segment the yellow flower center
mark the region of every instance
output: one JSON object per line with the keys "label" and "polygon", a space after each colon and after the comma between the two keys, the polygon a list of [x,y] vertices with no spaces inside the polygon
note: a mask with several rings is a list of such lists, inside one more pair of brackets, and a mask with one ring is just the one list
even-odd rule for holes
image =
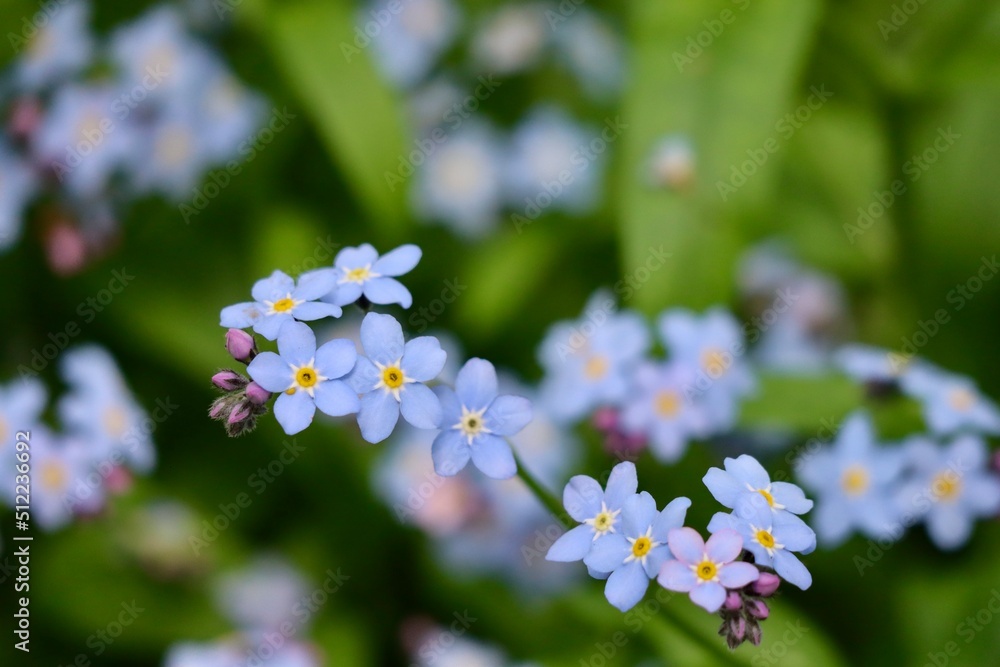
{"label": "yellow flower center", "polygon": [[657,394],[655,400],[655,410],[658,415],[662,417],[668,418],[676,416],[680,410],[680,402],[678,394],[673,391],[668,391],[664,390]]}
{"label": "yellow flower center", "polygon": [[601,532],[606,532],[612,528],[615,520],[611,512],[603,511],[593,519],[593,525],[596,531]]}
{"label": "yellow flower center", "polygon": [[715,580],[717,576],[718,568],[716,564],[709,560],[705,560],[694,567],[694,571],[699,578],[704,581],[711,581]]}
{"label": "yellow flower center", "polygon": [[635,558],[640,559],[646,556],[652,550],[652,541],[647,537],[643,536],[636,539],[632,546],[632,553]]}
{"label": "yellow flower center", "polygon": [[587,359],[584,369],[584,374],[587,379],[592,380],[598,380],[604,377],[607,373],[609,369],[609,364],[607,358],[602,355],[593,355]]}
{"label": "yellow flower center", "polygon": [[286,297],[275,302],[270,306],[275,313],[282,313],[290,311],[295,307],[296,303],[292,298]]}
{"label": "yellow flower center", "polygon": [[724,351],[718,348],[709,348],[702,353],[701,361],[703,369],[711,376],[718,377],[722,375],[726,372],[728,365]]}
{"label": "yellow flower center", "polygon": [[470,443],[474,438],[482,433],[489,433],[489,429],[485,427],[483,416],[485,409],[477,411],[470,411],[463,405],[461,417],[455,427],[463,433]]}
{"label": "yellow flower center", "polygon": [[103,424],[107,432],[113,437],[118,438],[124,435],[127,423],[127,417],[124,410],[117,406],[112,406],[105,411],[103,417]]}
{"label": "yellow flower center", "polygon": [[775,541],[773,536],[768,530],[758,530],[755,535],[757,542],[767,549],[773,549],[775,546]]}
{"label": "yellow flower center", "polygon": [[361,284],[368,280],[371,276],[370,266],[366,266],[364,267],[352,269],[346,272],[343,282],[351,282]]}
{"label": "yellow flower center", "polygon": [[859,465],[853,465],[844,472],[841,479],[841,484],[845,493],[850,496],[857,496],[863,494],[868,488],[870,484],[870,476],[867,470],[863,467]]}
{"label": "yellow flower center", "polygon": [[319,374],[311,367],[307,366],[298,370],[296,374],[296,382],[301,388],[308,389],[313,387],[319,382]]}
{"label": "yellow flower center", "polygon": [[965,412],[972,408],[975,403],[975,397],[972,392],[963,388],[952,390],[949,395],[949,403],[954,409],[961,412]]}
{"label": "yellow flower center", "polygon": [[934,477],[931,488],[932,492],[936,500],[954,501],[962,490],[962,484],[957,474],[950,470],[941,473]]}
{"label": "yellow flower center", "polygon": [[383,369],[382,374],[382,381],[389,389],[397,389],[403,385],[405,381],[405,377],[401,369],[395,366],[390,366]]}
{"label": "yellow flower center", "polygon": [[773,508],[775,506],[775,502],[773,496],[768,490],[764,489],[757,489],[758,493],[767,501],[769,506]]}
{"label": "yellow flower center", "polygon": [[60,463],[52,461],[47,461],[42,465],[41,476],[42,485],[50,490],[58,490],[63,488],[66,484],[68,476],[64,466]]}

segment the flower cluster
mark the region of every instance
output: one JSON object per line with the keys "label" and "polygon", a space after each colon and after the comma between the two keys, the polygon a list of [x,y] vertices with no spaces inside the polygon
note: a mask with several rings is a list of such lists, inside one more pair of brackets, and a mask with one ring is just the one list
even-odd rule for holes
{"label": "flower cluster", "polygon": [[804,590],[812,584],[810,573],[794,554],[809,554],[816,546],[816,534],[798,517],[813,506],[796,485],[772,481],[756,459],[745,455],[725,461],[725,470],[712,468],[703,480],[716,499],[733,512],[716,514],[708,526],[711,536],[706,543],[695,529],[684,526],[691,501],[684,497],[674,499],[659,511],[655,499],[647,491],[639,492],[635,464],[626,461],[613,467],[604,490],[596,479],[581,475],[573,477],[564,489],[563,500],[567,514],[580,524],[565,533],[549,550],[546,559],[561,562],[583,561],[592,577],[606,581],[605,594],[611,604],[625,612],[640,602],[653,578],[669,590],[688,593],[693,602],[711,613],[721,612],[724,621],[722,631],[733,648],[748,639],[756,644],[760,641],[759,621],[767,618],[768,610],[762,599],[774,593],[780,578]]}
{"label": "flower cluster", "polygon": [[0,140],[0,228],[0,250],[11,246],[21,233],[26,208],[38,195],[52,201],[41,212],[50,264],[60,272],[72,272],[107,245],[116,232],[116,214],[128,200],[157,193],[178,201],[190,196],[207,170],[247,152],[264,112],[264,102],[238,82],[218,56],[190,31],[181,12],[165,6],[152,9],[131,23],[118,27],[102,45],[88,27],[90,4],[84,0],[64,2],[34,34],[4,76],[0,94],[0,108],[8,108],[11,120]]}
{"label": "flower cluster", "polygon": [[541,345],[538,357],[546,373],[540,389],[542,405],[564,423],[575,423],[596,412],[598,426],[607,436],[610,444],[625,444],[625,453],[633,456],[644,441],[658,460],[669,463],[679,460],[689,442],[726,432],[735,424],[740,400],[754,390],[755,380],[747,362],[742,357],[746,349],[741,329],[733,316],[721,309],[713,309],[700,316],[683,309],[667,310],[656,319],[658,332],[671,357],[666,361],[648,357],[652,340],[644,318],[630,311],[619,312],[611,296],[600,292],[591,298],[580,320],[554,324]]}
{"label": "flower cluster", "polygon": [[133,472],[148,473],[155,465],[156,453],[150,436],[160,423],[178,408],[167,399],[159,401],[151,417],[139,406],[126,385],[114,360],[105,349],[95,346],[84,346],[65,351],[61,363],[61,376],[70,389],[55,405],[62,430],[57,432],[41,420],[48,403],[48,391],[32,370],[24,373],[21,379],[0,388],[0,475],[17,483],[4,484],[0,502],[10,507],[24,503],[17,496],[30,488],[32,520],[45,530],[55,530],[67,524],[77,516],[92,516],[101,512],[110,496],[129,490]]}
{"label": "flower cluster", "polygon": [[[253,285],[252,301],[222,309],[219,324],[229,328],[226,347],[237,360],[247,364],[248,378],[228,368],[213,376],[213,383],[225,393],[211,408],[210,417],[224,422],[231,437],[251,431],[273,395],[275,417],[287,435],[299,433],[312,423],[317,410],[332,417],[356,415],[362,438],[373,444],[389,438],[401,417],[414,428],[440,431],[431,448],[436,471],[441,475],[453,476],[471,462],[487,476],[505,480],[516,475],[517,465],[507,438],[518,434],[531,420],[531,403],[523,397],[499,394],[496,370],[490,362],[476,358],[468,360],[456,376],[454,390],[446,386],[429,387],[445,366],[447,355],[437,338],[428,335],[406,340],[400,323],[390,315],[368,311],[359,327],[360,350],[351,339],[337,338],[317,346],[316,333],[304,322],[342,316],[342,307],[354,303],[367,310],[376,305],[398,304],[406,308],[413,302],[409,291],[394,278],[413,270],[422,255],[417,246],[404,245],[380,257],[371,245],[343,248],[334,259],[334,266],[305,273],[296,280],[279,271]],[[258,352],[254,338],[241,328],[251,328],[266,339],[277,341],[278,352]]]}

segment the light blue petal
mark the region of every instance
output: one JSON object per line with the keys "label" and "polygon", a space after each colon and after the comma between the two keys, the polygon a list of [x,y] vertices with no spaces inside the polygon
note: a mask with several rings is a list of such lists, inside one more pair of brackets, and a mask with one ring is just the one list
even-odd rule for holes
{"label": "light blue petal", "polygon": [[399,247],[385,254],[374,263],[373,272],[386,276],[398,276],[409,272],[417,265],[421,258],[423,252],[416,245],[408,244]]}
{"label": "light blue petal", "polygon": [[592,547],[584,559],[584,563],[592,569],[603,572],[613,572],[623,566],[625,560],[631,553],[631,547],[625,536],[619,533],[606,533],[594,542]]}
{"label": "light blue petal", "polygon": [[593,531],[589,525],[578,525],[561,536],[550,548],[546,555],[546,560],[557,562],[573,562],[582,560],[587,556],[593,544]]}
{"label": "light blue petal", "polygon": [[710,613],[715,613],[720,609],[726,598],[726,590],[721,584],[714,582],[708,582],[696,586],[690,593],[690,598],[693,603],[703,608]]}
{"label": "light blue petal", "polygon": [[309,326],[300,322],[289,321],[281,329],[278,336],[278,352],[285,361],[296,366],[300,366],[310,363],[314,359],[316,352],[316,341],[315,334]]}
{"label": "light blue petal", "polygon": [[452,477],[465,468],[471,456],[471,450],[466,440],[457,430],[445,430],[438,434],[432,444],[431,454],[435,470],[438,475],[445,477]]}
{"label": "light blue petal", "polygon": [[360,408],[360,401],[356,392],[344,382],[339,380],[328,380],[318,384],[314,392],[316,405],[319,410],[330,416],[337,417],[357,413]]}
{"label": "light blue petal", "polygon": [[613,468],[608,480],[604,499],[609,509],[618,509],[622,507],[627,499],[636,493],[638,485],[637,475],[635,465],[630,462],[623,462],[618,464]]}
{"label": "light blue petal", "polygon": [[302,321],[313,321],[329,317],[336,318],[342,316],[342,308],[337,305],[313,301],[300,304],[291,311],[292,316],[296,319]]}
{"label": "light blue petal", "polygon": [[702,560],[705,550],[705,542],[697,531],[689,527],[684,527],[668,531],[668,546],[673,555],[680,561],[690,564],[696,564]]}
{"label": "light blue petal", "polygon": [[366,243],[356,247],[347,247],[341,250],[336,256],[334,262],[335,266],[342,269],[350,269],[361,268],[375,263],[378,258],[378,253],[372,245]]}
{"label": "light blue petal", "polygon": [[[744,562],[733,562],[725,565],[719,569],[718,575],[720,583],[727,588],[734,589],[743,587],[759,578],[759,569],[752,564]],[[788,553],[779,550],[774,553]]]}
{"label": "light blue petal", "polygon": [[774,568],[777,574],[790,583],[803,590],[808,589],[812,583],[812,579],[811,575],[807,569],[796,556],[785,550],[779,550],[774,553]]}
{"label": "light blue petal", "polygon": [[322,376],[328,379],[335,379],[342,378],[353,370],[356,364],[358,356],[354,342],[346,339],[333,339],[323,344],[315,353],[315,367]]}
{"label": "light blue petal", "polygon": [[486,426],[497,435],[508,437],[518,433],[531,422],[533,414],[532,405],[528,399],[523,397],[510,395],[501,395],[494,400],[485,414]]}
{"label": "light blue petal", "polygon": [[246,329],[250,327],[263,316],[260,306],[254,302],[247,302],[225,307],[220,314],[220,326],[228,328]]}
{"label": "light blue petal", "polygon": [[517,473],[517,466],[510,445],[502,438],[491,435],[481,435],[474,440],[472,447],[472,459],[477,468],[487,476],[494,479],[508,479],[514,477]]}
{"label": "light blue petal", "polygon": [[432,390],[437,395],[442,407],[442,419],[440,427],[444,429],[450,429],[460,422],[461,414],[461,406],[456,394],[450,387],[439,385]]}
{"label": "light blue petal", "polygon": [[479,410],[487,407],[498,395],[498,383],[495,368],[489,361],[478,358],[470,358],[462,367],[456,376],[455,389],[458,396],[463,405],[471,410]]}
{"label": "light blue petal", "polygon": [[647,576],[651,579],[656,578],[666,562],[672,559],[669,549],[664,543],[659,546],[654,547],[647,555],[644,567]]}
{"label": "light blue petal", "polygon": [[654,498],[648,492],[644,491],[627,499],[623,507],[622,515],[623,532],[627,537],[636,538],[642,536],[652,524],[657,515],[656,503]]}
{"label": "light blue petal", "polygon": [[641,601],[648,588],[649,580],[641,564],[636,560],[616,570],[609,578],[605,588],[605,596],[612,605],[623,612],[628,611]]}
{"label": "light blue petal", "polygon": [[437,338],[430,336],[423,336],[411,340],[405,344],[401,367],[406,377],[421,382],[428,382],[437,378],[444,366],[448,355],[441,347]]}
{"label": "light blue petal", "polygon": [[354,303],[362,296],[363,290],[362,286],[356,283],[339,284],[331,294],[323,297],[323,301],[341,306],[345,306]]}
{"label": "light blue petal", "polygon": [[405,308],[409,308],[412,304],[412,296],[408,289],[395,279],[387,277],[373,278],[365,282],[363,289],[364,296],[372,303],[381,305],[398,304]]}
{"label": "light blue petal", "polygon": [[669,531],[683,526],[686,519],[686,513],[691,504],[691,500],[685,497],[679,497],[670,502],[666,506],[655,518],[653,522],[653,536],[655,541],[666,543],[667,538]]}
{"label": "light blue petal", "polygon": [[364,349],[368,357],[373,361],[384,366],[394,364],[402,358],[404,350],[404,341],[401,324],[392,316],[372,312],[365,316],[360,329],[360,338]]}
{"label": "light blue petal", "polygon": [[439,400],[432,390],[420,383],[408,384],[401,393],[401,411],[405,420],[415,427],[425,429],[435,429],[440,425],[442,417],[442,409]]}
{"label": "light blue petal", "polygon": [[300,432],[310,425],[315,414],[316,406],[312,398],[306,393],[301,390],[293,394],[282,393],[275,402],[274,413],[277,420],[287,435],[294,435]]}
{"label": "light blue petal", "polygon": [[734,459],[730,458],[725,459],[724,463],[726,471],[733,475],[738,481],[744,484],[748,484],[755,489],[766,488],[770,483],[770,478],[766,471],[756,459],[749,455],[744,454]]}
{"label": "light blue petal", "polygon": [[772,496],[777,504],[784,505],[785,510],[794,514],[802,514],[811,510],[813,506],[813,501],[806,498],[803,490],[794,484],[783,482],[773,482],[771,491]]}
{"label": "light blue petal", "polygon": [[287,362],[282,359],[278,354],[271,352],[262,352],[255,357],[248,366],[248,373],[255,382],[268,391],[273,393],[284,392],[294,384],[293,374]]}
{"label": "light blue petal", "polygon": [[972,518],[956,505],[950,505],[938,502],[927,516],[926,521],[928,534],[933,542],[942,550],[950,551],[959,548],[967,542],[972,533]]}
{"label": "light blue petal", "polygon": [[380,378],[378,370],[372,362],[366,357],[358,356],[354,367],[348,375],[344,378],[358,394],[365,394],[373,390],[378,383]]}
{"label": "light blue petal", "polygon": [[292,316],[287,313],[269,314],[264,314],[253,324],[253,330],[271,342],[279,337],[281,328],[285,324],[293,321]]}
{"label": "light blue petal", "polygon": [[703,482],[713,496],[719,503],[728,508],[734,508],[738,497],[748,490],[745,485],[740,483],[733,475],[719,468],[713,468],[709,469],[703,478]]}
{"label": "light blue petal", "polygon": [[563,498],[563,504],[568,514],[575,520],[581,522],[594,517],[601,511],[601,504],[604,499],[604,492],[599,483],[592,478],[584,475],[578,475],[571,478],[564,489]]}
{"label": "light blue petal", "polygon": [[731,514],[719,512],[714,514],[707,527],[708,532],[711,534],[723,529],[736,530],[742,534],[747,525],[746,521]]}
{"label": "light blue petal", "polygon": [[820,503],[814,512],[812,521],[819,538],[823,541],[824,545],[831,548],[837,546],[846,540],[852,529],[851,519],[846,507],[840,503],[828,499]]}
{"label": "light blue petal", "polygon": [[697,586],[698,579],[688,564],[677,560],[669,560],[662,566],[657,578],[660,585],[666,589],[677,592],[689,592]]}
{"label": "light blue petal", "polygon": [[294,290],[295,284],[293,279],[283,272],[276,270],[269,277],[257,281],[252,288],[252,296],[257,302],[276,301],[284,298]]}
{"label": "light blue petal", "polygon": [[292,294],[296,300],[314,301],[328,295],[336,289],[338,276],[336,271],[330,267],[306,272],[299,276],[297,285]]}
{"label": "light blue petal", "polygon": [[713,560],[717,562],[729,562],[735,560],[741,553],[743,546],[743,538],[737,531],[724,529],[716,532],[706,541],[705,551],[708,556]]}
{"label": "light blue petal", "polygon": [[783,545],[786,550],[794,552],[808,553],[816,548],[816,533],[800,519],[792,515],[783,513],[776,517],[773,526],[773,533],[777,542]]}
{"label": "light blue petal", "polygon": [[399,404],[391,394],[383,390],[375,390],[364,395],[361,399],[361,404],[358,416],[358,421],[363,438],[370,443],[378,443],[388,437],[392,432],[399,418]]}

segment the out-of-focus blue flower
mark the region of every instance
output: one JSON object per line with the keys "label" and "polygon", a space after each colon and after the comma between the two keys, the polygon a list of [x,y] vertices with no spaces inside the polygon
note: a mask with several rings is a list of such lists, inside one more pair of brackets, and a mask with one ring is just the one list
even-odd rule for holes
{"label": "out-of-focus blue flower", "polygon": [[242,142],[248,141],[261,124],[266,108],[264,99],[252,92],[232,74],[221,60],[206,52],[205,61],[200,70],[202,75],[195,84],[195,92],[187,102],[193,106],[193,114],[197,122],[199,149],[209,160],[219,163],[238,157]]}
{"label": "out-of-focus blue flower", "polygon": [[850,377],[860,382],[885,384],[898,382],[914,369],[925,367],[925,363],[921,360],[877,347],[860,344],[848,344],[838,349],[833,358],[834,364]]}
{"label": "out-of-focus blue flower", "polygon": [[441,221],[458,234],[468,237],[479,237],[495,227],[502,202],[502,188],[503,150],[494,130],[486,124],[470,120],[448,135],[447,141],[437,146],[426,158],[423,165],[418,168],[411,193],[414,207],[420,217],[430,221]]}
{"label": "out-of-focus blue flower", "polygon": [[450,0],[409,0],[405,3],[395,3],[388,0],[379,0],[367,8],[358,18],[358,30],[372,37],[376,62],[386,77],[398,85],[408,87],[420,82],[433,68],[437,59],[451,43],[455,36],[460,22],[459,11]]}
{"label": "out-of-focus blue flower", "polygon": [[698,371],[698,380],[686,395],[703,395],[707,406],[711,406],[713,421],[717,424],[728,425],[736,418],[736,400],[752,392],[757,384],[744,357],[746,349],[741,328],[733,316],[723,308],[712,308],[700,316],[688,310],[673,309],[661,314],[658,323],[659,331],[674,361],[689,364]]}
{"label": "out-of-focus blue flower", "polygon": [[605,405],[618,405],[628,396],[632,371],[649,348],[650,338],[646,324],[640,316],[631,312],[618,313],[613,299],[608,293],[598,292],[589,301],[583,315],[576,321],[563,321],[552,326],[540,346],[539,360],[546,373],[540,388],[540,399],[548,413],[561,422],[571,422],[586,416],[592,409]]}
{"label": "out-of-focus blue flower", "polygon": [[546,5],[540,4],[510,4],[502,6],[490,15],[477,29],[472,38],[471,51],[477,66],[483,71],[505,75],[529,69],[537,63],[547,45],[549,29],[545,17]]}
{"label": "out-of-focus blue flower", "polygon": [[[15,440],[18,432],[31,432],[38,424],[42,413],[45,409],[48,396],[44,385],[36,379],[26,378],[20,381],[13,382],[5,386],[0,385],[0,479],[14,480],[16,463]],[[12,483],[5,486],[13,486]]]}
{"label": "out-of-focus blue flower", "polygon": [[[58,438],[44,427],[36,426],[31,435],[31,464],[30,477],[32,521],[44,530],[52,531],[67,525],[76,514],[92,514],[100,510],[104,502],[103,488],[99,485],[95,487],[87,483],[88,475],[92,475],[92,453],[88,444],[74,438]],[[13,505],[14,499],[14,484],[4,485],[5,494]],[[89,489],[86,494],[78,491],[81,485]]]}
{"label": "out-of-focus blue flower", "polygon": [[744,454],[736,458],[725,458],[724,463],[725,470],[712,467],[702,480],[715,499],[727,508],[736,509],[741,501],[749,496],[758,495],[764,498],[774,512],[786,511],[795,514],[802,514],[809,511],[813,506],[813,501],[806,498],[804,492],[794,484],[786,482],[771,482],[769,475],[756,459],[749,455]]}
{"label": "out-of-focus blue flower", "polygon": [[550,19],[558,57],[576,77],[586,94],[599,101],[605,101],[619,94],[627,78],[624,42],[608,22],[595,13],[578,7],[568,19],[554,12],[549,15],[558,17],[560,22]]}
{"label": "out-of-focus blue flower", "polygon": [[581,214],[593,209],[601,197],[602,156],[587,147],[596,134],[575,123],[564,111],[554,107],[542,107],[531,112],[514,131],[510,140],[511,148],[505,171],[508,199],[512,207],[533,220],[544,211],[557,210]]}
{"label": "out-of-focus blue flower", "polygon": [[691,601],[712,613],[719,610],[726,598],[727,590],[742,588],[759,577],[759,571],[752,563],[734,562],[742,553],[743,539],[737,531],[729,529],[721,529],[712,535],[706,543],[695,529],[684,527],[668,531],[668,546],[675,559],[665,562],[657,579],[663,587],[672,591],[689,593]]}
{"label": "out-of-focus blue flower", "polygon": [[39,181],[29,164],[19,156],[0,138],[0,198],[0,252],[13,245],[20,238],[25,210],[38,188]]}
{"label": "out-of-focus blue flower", "polygon": [[358,421],[363,439],[373,443],[380,442],[391,434],[401,414],[408,423],[419,428],[432,429],[439,427],[442,417],[442,406],[437,396],[424,383],[436,378],[445,364],[446,354],[436,339],[430,336],[418,337],[405,343],[400,323],[389,315],[369,313],[362,322],[360,336],[366,357],[359,357],[355,368],[348,378],[353,388],[361,397]]}
{"label": "out-of-focus blue flower", "polygon": [[401,246],[381,256],[369,243],[360,246],[344,248],[335,256],[336,290],[324,297],[324,301],[343,306],[353,303],[363,296],[371,303],[380,305],[399,304],[405,309],[412,305],[412,294],[395,277],[403,275],[412,270],[420,260],[422,253],[418,246],[410,244]]}
{"label": "out-of-focus blue flower", "polygon": [[667,544],[669,531],[683,526],[691,500],[683,497],[671,501],[661,512],[657,512],[655,499],[646,491],[626,499],[621,515],[622,530],[594,543],[593,547],[584,559],[585,564],[592,570],[610,574],[605,587],[605,595],[610,603],[623,612],[627,611],[640,601],[647,591],[649,581],[658,575],[662,567],[671,557]]}
{"label": "out-of-focus blue flower", "polygon": [[671,363],[645,363],[636,368],[634,379],[634,393],[626,400],[621,415],[621,422],[626,432],[644,434],[649,439],[651,451],[658,460],[667,463],[675,462],[682,456],[690,439],[704,437],[710,433],[712,426],[709,416],[700,401],[687,398],[683,391],[694,383],[694,374],[688,366]]}
{"label": "out-of-focus blue flower", "polygon": [[240,329],[249,327],[269,340],[275,340],[284,324],[295,320],[309,321],[330,317],[339,317],[342,313],[340,306],[316,301],[331,293],[336,287],[336,273],[330,269],[320,269],[302,274],[297,282],[282,271],[275,271],[270,277],[257,281],[251,291],[255,301],[238,304],[224,308],[220,315],[220,326]]}
{"label": "out-of-focus blue flower", "polygon": [[190,104],[171,103],[165,105],[152,124],[143,130],[138,137],[138,145],[131,155],[131,163],[128,176],[132,186],[139,193],[158,192],[169,198],[182,200],[189,195],[213,161],[206,149],[208,145],[205,140]]}
{"label": "out-of-focus blue flower", "polygon": [[164,667],[237,667],[243,663],[243,655],[239,644],[230,641],[220,642],[185,642],[174,643],[169,649],[165,658]]}
{"label": "out-of-focus blue flower", "polygon": [[804,590],[810,587],[812,582],[811,574],[793,553],[809,554],[816,548],[816,534],[798,517],[787,512],[773,513],[764,497],[753,496],[743,499],[737,511],[731,514],[716,513],[707,527],[712,534],[729,528],[742,534],[744,548],[753,554],[756,565],[773,568],[783,579]]}
{"label": "out-of-focus blue flower", "polygon": [[678,190],[688,187],[693,181],[695,169],[695,155],[693,147],[688,137],[675,135],[662,138],[654,148],[649,164],[649,181],[654,187],[667,188]]}
{"label": "out-of-focus blue flower", "polygon": [[903,469],[904,461],[900,450],[878,447],[870,417],[858,411],[846,419],[833,445],[802,458],[796,469],[796,478],[817,494],[817,505],[813,523],[820,538],[826,545],[835,546],[844,541],[855,528],[874,539],[890,539],[899,537],[900,517],[895,498]]}
{"label": "out-of-focus blue flower", "polygon": [[964,430],[993,435],[1000,434],[1000,411],[994,403],[983,396],[971,379],[931,368],[924,367],[911,370],[901,381],[903,391],[921,402],[925,420],[931,431],[940,435],[952,435]]}
{"label": "out-of-focus blue flower", "polygon": [[547,486],[556,487],[562,485],[569,476],[569,471],[576,470],[582,449],[575,433],[553,419],[537,401],[537,391],[501,373],[500,386],[501,393],[525,396],[532,404],[532,420],[523,430],[509,438],[519,457],[532,474]]}
{"label": "out-of-focus blue flower", "polygon": [[206,48],[197,41],[186,28],[183,17],[177,9],[169,6],[162,5],[153,8],[134,21],[115,30],[110,39],[110,55],[122,74],[121,86],[126,89],[142,86],[150,100],[158,101],[192,93],[203,75]]}
{"label": "out-of-focus blue flower", "polygon": [[280,393],[274,405],[274,415],[287,434],[294,435],[310,425],[317,409],[330,416],[342,416],[358,412],[360,404],[357,395],[343,378],[355,367],[358,352],[351,341],[340,339],[328,341],[317,349],[315,335],[309,326],[300,322],[286,322],[277,336],[279,353],[264,352],[255,357],[248,367],[248,372],[252,379],[265,389],[273,393]]}
{"label": "out-of-focus blue flower", "polygon": [[929,536],[938,547],[945,550],[957,549],[969,540],[975,518],[994,516],[1000,511],[1000,480],[995,473],[988,470],[988,450],[983,441],[975,435],[963,435],[954,439],[949,445],[942,447],[924,438],[914,438],[904,445],[910,470],[909,480],[902,485],[897,497],[901,512],[907,517],[924,517]]}
{"label": "out-of-focus blue flower", "polygon": [[33,152],[39,161],[50,166],[61,184],[74,195],[82,198],[95,197],[102,194],[113,174],[127,163],[135,148],[136,138],[134,126],[121,121],[115,109],[117,94],[110,86],[87,86],[72,84],[60,87],[55,94],[49,110],[33,139]]}
{"label": "out-of-focus blue flower", "polygon": [[519,432],[531,421],[532,411],[530,402],[521,396],[498,395],[498,381],[494,366],[486,360],[474,358],[467,361],[458,374],[454,390],[445,386],[438,387],[435,391],[441,403],[443,417],[441,423],[443,429],[433,443],[432,452],[436,473],[445,476],[452,476],[465,467],[470,458],[478,469],[493,479],[508,479],[516,474],[517,468],[511,448],[505,438]]}
{"label": "out-of-focus blue flower", "polygon": [[26,48],[15,64],[14,79],[20,88],[33,91],[49,86],[90,66],[94,50],[94,41],[89,29],[90,7],[88,2],[81,0],[71,0],[54,11],[47,10],[48,20],[29,41]]}
{"label": "out-of-focus blue flower", "polygon": [[216,581],[213,590],[217,607],[233,624],[246,631],[272,632],[280,629],[283,623],[302,626],[302,619],[295,616],[295,609],[300,600],[310,594],[308,584],[294,567],[283,559],[271,556],[265,556],[256,559],[244,568],[226,573]]}
{"label": "out-of-focus blue flower", "polygon": [[150,471],[156,463],[156,453],[151,436],[153,423],[129,390],[115,360],[106,350],[95,345],[88,345],[66,351],[61,362],[61,372],[71,391],[62,397],[57,405],[61,421],[68,432],[86,444],[92,460],[99,464],[127,462],[132,468],[142,472]]}
{"label": "out-of-focus blue flower", "polygon": [[515,667],[498,648],[466,637],[458,637],[446,645],[439,639],[450,631],[437,627],[428,630],[425,640],[417,646],[411,667]]}
{"label": "out-of-focus blue flower", "polygon": [[636,494],[638,484],[635,466],[630,462],[621,462],[612,469],[605,491],[594,478],[583,475],[574,476],[566,486],[563,495],[563,504],[570,517],[581,523],[560,537],[547,552],[546,559],[551,561],[568,562],[583,560],[590,552],[595,543],[606,536],[618,533],[622,520],[620,515],[628,499]]}

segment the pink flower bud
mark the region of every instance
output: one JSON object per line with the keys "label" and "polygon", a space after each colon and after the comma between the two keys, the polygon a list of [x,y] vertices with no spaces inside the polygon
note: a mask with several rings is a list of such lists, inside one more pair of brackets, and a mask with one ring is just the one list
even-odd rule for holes
{"label": "pink flower bud", "polygon": [[776,592],[780,584],[780,579],[776,574],[765,572],[761,572],[759,578],[752,585],[753,592],[763,597],[770,597]]}
{"label": "pink flower bud", "polygon": [[257,406],[264,405],[269,400],[272,394],[256,383],[251,381],[246,388],[246,395],[250,402]]}
{"label": "pink flower bud", "polygon": [[600,408],[593,414],[593,424],[596,429],[603,431],[613,431],[617,429],[618,423],[618,412],[612,408]]}
{"label": "pink flower bud", "polygon": [[768,618],[770,613],[769,608],[763,600],[753,600],[748,605],[748,612],[754,617],[761,620]]}
{"label": "pink flower bud", "polygon": [[248,403],[239,403],[230,414],[227,422],[232,425],[242,422],[249,418],[251,413],[251,405]]}
{"label": "pink flower bud", "polygon": [[221,420],[228,406],[228,401],[224,398],[218,398],[212,405],[209,412],[209,417],[214,420]]}
{"label": "pink flower bud", "polygon": [[235,371],[229,370],[223,370],[212,376],[212,382],[215,386],[224,391],[232,391],[240,389],[246,385],[247,379]]}
{"label": "pink flower bud", "polygon": [[226,334],[226,349],[232,355],[235,360],[245,363],[249,363],[256,355],[256,347],[254,337],[241,329],[229,329]]}
{"label": "pink flower bud", "polygon": [[742,608],[743,602],[741,595],[736,591],[729,591],[724,604],[724,608],[729,611],[736,611]]}

